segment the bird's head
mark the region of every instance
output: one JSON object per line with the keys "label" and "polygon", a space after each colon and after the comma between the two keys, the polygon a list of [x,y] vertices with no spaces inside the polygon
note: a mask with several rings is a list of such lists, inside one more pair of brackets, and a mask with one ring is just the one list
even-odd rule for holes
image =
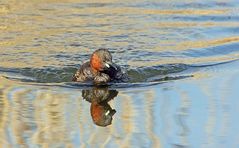
{"label": "bird's head", "polygon": [[108,69],[112,68],[116,69],[117,68],[113,65],[115,65],[112,61],[112,56],[110,52],[106,49],[99,49],[94,52],[93,53],[91,56],[90,63],[91,67],[94,71],[101,72],[106,70],[110,70]]}

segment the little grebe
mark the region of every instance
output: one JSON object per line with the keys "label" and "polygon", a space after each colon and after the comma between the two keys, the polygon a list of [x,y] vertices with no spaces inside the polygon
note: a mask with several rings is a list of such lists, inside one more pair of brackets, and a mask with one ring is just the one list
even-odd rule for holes
{"label": "little grebe", "polygon": [[121,70],[120,66],[119,66],[112,62],[112,57],[110,53],[107,49],[99,49],[95,51],[94,51],[92,55],[91,56],[90,61],[83,63],[83,64],[76,72],[73,76],[73,77],[72,81],[81,82],[89,81],[93,81],[96,84],[104,84],[108,82],[124,82],[128,81],[128,77],[126,73]]}

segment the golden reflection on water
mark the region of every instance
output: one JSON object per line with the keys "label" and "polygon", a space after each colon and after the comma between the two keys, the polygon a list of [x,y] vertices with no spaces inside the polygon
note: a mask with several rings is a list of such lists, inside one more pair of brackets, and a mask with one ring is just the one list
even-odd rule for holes
{"label": "golden reflection on water", "polygon": [[188,42],[184,42],[178,45],[178,48],[176,49],[177,48],[173,49],[176,50],[178,49],[178,50],[182,49],[181,50],[186,47],[186,49],[195,48],[205,48],[213,46],[217,46],[229,43],[237,42],[239,41],[239,37],[226,37],[228,38],[218,39],[204,41],[200,41]]}
{"label": "golden reflection on water", "polygon": [[[159,93],[155,88],[150,89],[146,88],[133,90],[134,96],[128,92],[123,92],[107,88],[95,88],[84,90],[81,94],[81,90],[73,90],[67,89],[63,92],[61,88],[52,88],[41,86],[25,86],[20,83],[16,82],[0,77],[1,84],[0,87],[0,137],[2,146],[12,147],[19,145],[26,147],[30,145],[37,145],[45,147],[50,147],[60,145],[67,147],[76,147],[80,143],[74,143],[74,139],[80,139],[81,146],[95,146],[99,145],[106,146],[111,142],[120,147],[127,147],[131,145],[138,145],[131,142],[134,137],[141,139],[139,143],[146,146],[149,140],[151,143],[152,147],[160,147],[162,139],[174,145],[190,146],[190,136],[195,129],[191,128],[195,126],[189,124],[189,120],[197,120],[193,111],[200,109],[209,114],[205,114],[205,121],[198,121],[201,123],[206,123],[201,125],[205,133],[204,137],[206,137],[208,143],[203,145],[209,146],[213,146],[215,137],[214,132],[217,127],[217,122],[222,122],[222,128],[219,132],[220,135],[225,136],[229,133],[225,130],[230,129],[228,124],[230,117],[227,107],[231,106],[225,98],[231,91],[232,78],[225,78],[218,83],[224,83],[218,88],[208,84],[211,77],[205,77],[197,79],[180,82],[169,83],[165,85],[160,85],[160,87],[164,87],[168,85],[163,92]],[[96,121],[93,114],[104,114],[111,110],[113,114],[109,112],[110,118],[106,118],[106,127],[100,127],[94,124]],[[195,96],[189,89],[190,86],[197,87],[194,91],[205,97]],[[167,138],[169,135],[178,137],[179,142],[176,143]],[[157,126],[161,127],[160,133],[165,137],[159,137],[155,130]],[[205,100],[201,103],[207,105],[195,104],[195,98]],[[219,103],[215,92],[220,92],[221,97]],[[160,105],[155,106],[156,101],[160,101]],[[216,70],[211,73],[219,73],[220,69]],[[218,111],[221,113],[219,118],[216,116]],[[172,106],[178,100],[176,108]],[[172,93],[178,95],[178,97],[173,97]],[[173,116],[169,113],[173,110]],[[176,133],[172,133],[176,128]],[[156,111],[159,107],[160,112]],[[237,76],[238,72],[233,77]],[[143,103],[138,104],[138,101]],[[200,108],[195,107],[200,105]],[[156,121],[160,123],[155,124]],[[166,92],[171,91],[171,93]]]}
{"label": "golden reflection on water", "polygon": [[[201,8],[160,9],[126,6],[121,2],[108,0],[103,2],[96,1],[56,0],[25,0],[21,1],[11,0],[3,0],[0,5],[0,68],[23,68],[28,67],[32,68],[49,66],[56,67],[79,64],[83,60],[78,57],[80,61],[67,61],[63,58],[53,58],[62,54],[70,55],[69,60],[75,55],[90,54],[92,50],[101,47],[123,48],[125,52],[117,57],[118,58],[129,55],[146,51],[158,53],[171,52],[181,56],[164,57],[159,56],[149,61],[138,61],[140,57],[125,60],[128,65],[138,67],[154,66],[173,63],[194,64],[229,61],[239,58],[239,54],[235,52],[212,56],[184,57],[179,52],[192,52],[191,49],[206,49],[212,47],[223,46],[238,43],[239,37],[235,35],[235,28],[239,27],[236,19],[223,20],[228,15],[235,13],[236,9],[231,9],[227,7],[199,9]],[[205,124],[201,127],[205,132],[204,136],[210,147],[215,141],[214,131],[217,127],[217,120],[222,119],[215,117],[218,106],[222,101],[225,109],[227,106],[226,101],[232,84],[238,75],[233,76],[230,80],[225,80],[220,88],[216,92],[213,84],[212,88],[205,84],[209,78],[217,74],[206,71],[201,71],[194,74],[190,82],[188,80],[168,84],[163,93],[158,91],[163,85],[155,87],[133,90],[130,94],[126,91],[111,90],[107,88],[83,90],[83,98],[80,90],[62,89],[51,86],[33,86],[27,83],[14,81],[3,78],[4,72],[0,74],[0,139],[1,147],[12,147],[19,145],[26,147],[30,145],[36,145],[44,147],[60,146],[69,147],[87,147],[112,144],[121,147],[127,147],[138,144],[155,146],[168,145],[171,141],[170,136],[178,136],[180,146],[190,146],[190,132],[188,119],[194,119],[189,111],[194,109],[192,105],[195,97],[190,93],[199,91],[205,98],[208,108],[204,112],[208,113]],[[217,29],[221,27],[232,34],[210,37],[201,30]],[[221,135],[226,136],[229,116],[228,112],[223,112]],[[220,103],[214,95],[223,93]],[[199,89],[191,90],[191,83],[194,87],[199,85]],[[177,20],[169,20],[165,17],[174,18],[183,17]],[[178,100],[178,105],[172,107],[173,103]],[[195,21],[194,18],[201,18],[201,21]],[[189,28],[188,32],[179,32]],[[158,125],[160,127],[159,131],[155,132]],[[99,8],[99,4],[107,5]],[[194,36],[186,36],[189,34],[197,34]],[[154,106],[158,100],[160,105]],[[81,3],[86,6],[78,7]],[[131,54],[131,50],[138,51]],[[70,44],[78,44],[71,47]],[[104,128],[96,125],[106,126]],[[188,20],[183,20],[185,16]],[[225,78],[225,74],[220,77]],[[175,111],[170,111],[176,107]],[[172,4],[176,1],[172,0]]]}
{"label": "golden reflection on water", "polygon": [[1,136],[0,141],[0,143],[5,144],[6,144],[6,140],[4,139],[6,139],[6,135],[3,133],[5,133],[4,129],[5,129],[4,127],[6,126],[6,122],[7,118],[6,120],[8,110],[6,109],[8,109],[8,105],[6,99],[2,96],[4,96],[3,91],[2,87],[1,89],[0,87],[0,109],[1,107],[0,114],[0,138]]}
{"label": "golden reflection on water", "polygon": [[[140,137],[146,137],[140,133],[142,129],[138,129],[134,119],[135,116],[141,116],[136,113],[136,107],[132,101],[132,98],[126,94],[121,94],[121,98],[123,97],[124,101],[118,100],[116,105],[114,102],[117,98],[118,91],[105,88],[94,88],[87,90],[83,90],[82,96],[78,96],[82,93],[78,92],[74,102],[72,102],[72,96],[67,92],[59,93],[59,90],[50,90],[44,87],[32,87],[22,86],[17,83],[1,78],[0,93],[0,102],[1,110],[0,115],[1,135],[0,133],[1,144],[9,147],[13,147],[17,145],[21,145],[28,148],[29,145],[37,145],[45,147],[50,147],[58,145],[63,145],[66,147],[75,147],[73,144],[72,138],[78,134],[82,137],[81,144],[92,145],[97,145],[101,144],[106,145],[113,142],[119,146],[127,146],[132,145],[131,138],[133,138],[135,133],[138,133]],[[159,147],[159,139],[153,132],[153,125],[151,122],[153,119],[150,107],[153,103],[145,106],[146,118],[147,122],[145,122],[148,134],[146,136],[147,139],[152,139],[152,143],[155,147]],[[145,94],[146,99],[154,100],[154,96],[150,92]],[[100,115],[104,114],[103,120],[99,121],[96,116]],[[107,129],[96,128],[94,124],[98,126],[107,126]],[[121,105],[115,116],[115,106],[119,106],[120,103]],[[113,118],[119,118],[116,120],[112,121]],[[118,123],[121,127],[117,127]],[[110,140],[106,139],[114,139],[114,141]]]}
{"label": "golden reflection on water", "polygon": [[[0,66],[5,67],[30,67],[37,67],[57,65],[61,66],[66,64],[53,58],[45,58],[51,53],[55,53],[66,52],[73,55],[82,52],[88,52],[93,49],[85,47],[73,47],[68,49],[64,46],[69,43],[74,43],[81,42],[81,37],[76,38],[72,37],[64,38],[64,34],[75,32],[81,32],[81,34],[94,32],[90,39],[86,38],[88,45],[93,44],[97,47],[101,47],[103,43],[107,42],[102,38],[127,34],[145,33],[153,29],[161,29],[160,34],[167,37],[169,33],[168,28],[178,29],[177,28],[211,27],[236,27],[239,25],[234,21],[201,21],[197,22],[191,21],[173,21],[161,20],[154,22],[145,23],[143,19],[138,18],[132,19],[130,15],[142,15],[148,18],[150,15],[175,16],[173,15],[182,16],[221,16],[232,13],[234,11],[226,8],[214,9],[187,9],[179,10],[175,9],[170,10],[147,8],[127,7],[125,6],[117,7],[87,7],[77,8],[79,7],[73,7],[74,3],[80,4],[90,4],[96,2],[96,4],[117,4],[117,1],[106,1],[102,2],[92,1],[91,2],[85,1],[48,1],[44,0],[38,1],[23,1],[4,1],[0,8],[0,15],[5,16],[1,18],[0,28],[0,38],[7,38],[0,41],[1,50],[0,53],[8,53],[9,55],[1,58]],[[179,39],[174,39],[160,40],[160,44],[149,48],[137,49],[138,50],[143,50],[159,52],[168,51],[178,52],[192,49],[193,48],[205,48],[213,46],[219,46],[225,44],[238,42],[238,37],[233,36],[227,37],[193,41],[189,40],[178,41]],[[192,64],[196,62],[202,63],[210,58],[204,58],[188,59],[173,57],[167,57],[167,59],[147,62],[148,66],[163,63],[175,63],[175,59],[179,62]],[[110,42],[110,47],[128,47],[133,41]],[[115,24],[121,24],[126,21],[130,29],[117,29],[112,26]],[[128,61],[133,66],[142,66],[140,62]],[[212,57],[212,62],[222,61],[222,57]],[[145,44],[149,43],[153,40],[148,37],[144,39]],[[29,59],[24,57],[24,53],[30,53],[36,56],[29,56]],[[103,17],[88,18],[97,14],[106,15]],[[92,23],[96,25],[101,25],[100,30],[95,27],[89,27]],[[86,15],[89,17],[74,17],[74,15]],[[35,39],[40,39],[42,43],[40,43]],[[238,58],[238,55],[232,55],[233,57]],[[137,27],[137,24],[144,26],[142,27]],[[16,64],[14,59],[19,59]],[[50,8],[46,2],[52,5]],[[141,39],[138,36],[135,40]],[[130,26],[135,25],[134,29]],[[170,46],[161,46],[161,44],[166,45]],[[53,7],[55,3],[57,8]],[[14,48],[22,49],[20,51]],[[185,3],[189,3],[187,0]]]}
{"label": "golden reflection on water", "polygon": [[146,117],[146,122],[145,124],[147,131],[148,134],[150,139],[152,140],[152,147],[161,147],[160,140],[158,136],[153,132],[154,128],[154,123],[152,121],[156,120],[155,119],[154,115],[153,117],[154,109],[153,111],[152,107],[154,104],[155,99],[157,99],[157,97],[155,93],[156,92],[151,90],[149,91],[148,92],[144,94],[144,98],[148,100],[146,101],[150,101],[149,102],[144,108],[144,110]]}

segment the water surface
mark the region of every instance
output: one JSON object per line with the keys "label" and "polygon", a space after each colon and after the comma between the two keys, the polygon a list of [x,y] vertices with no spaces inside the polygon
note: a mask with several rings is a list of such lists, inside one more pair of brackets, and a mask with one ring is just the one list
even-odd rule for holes
{"label": "water surface", "polygon": [[[239,132],[237,115],[238,115],[239,60],[239,4],[237,0],[213,0],[209,2],[205,0],[195,1],[188,0],[152,1],[139,0],[135,2],[131,1],[78,1],[74,0],[64,1],[43,0],[39,1],[21,0],[23,1],[3,0],[0,3],[0,139],[1,147],[142,147],[237,147]],[[126,70],[131,78],[129,83],[112,84],[102,87],[96,87],[89,84],[80,84],[71,82],[72,75],[83,62],[89,59],[89,55],[97,48],[108,48],[112,53],[114,61]]]}

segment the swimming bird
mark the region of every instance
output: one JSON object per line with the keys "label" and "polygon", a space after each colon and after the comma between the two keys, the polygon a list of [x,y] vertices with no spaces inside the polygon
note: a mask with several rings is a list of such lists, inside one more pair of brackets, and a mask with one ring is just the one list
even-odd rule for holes
{"label": "swimming bird", "polygon": [[112,60],[112,56],[108,49],[99,49],[95,51],[94,51],[90,58],[90,61],[88,61],[82,64],[82,65],[76,72],[73,76],[72,81],[79,82],[93,81],[93,83],[98,84],[104,84],[110,82],[124,82],[128,81],[128,77],[126,73],[125,72],[121,70],[120,66],[116,65]]}

